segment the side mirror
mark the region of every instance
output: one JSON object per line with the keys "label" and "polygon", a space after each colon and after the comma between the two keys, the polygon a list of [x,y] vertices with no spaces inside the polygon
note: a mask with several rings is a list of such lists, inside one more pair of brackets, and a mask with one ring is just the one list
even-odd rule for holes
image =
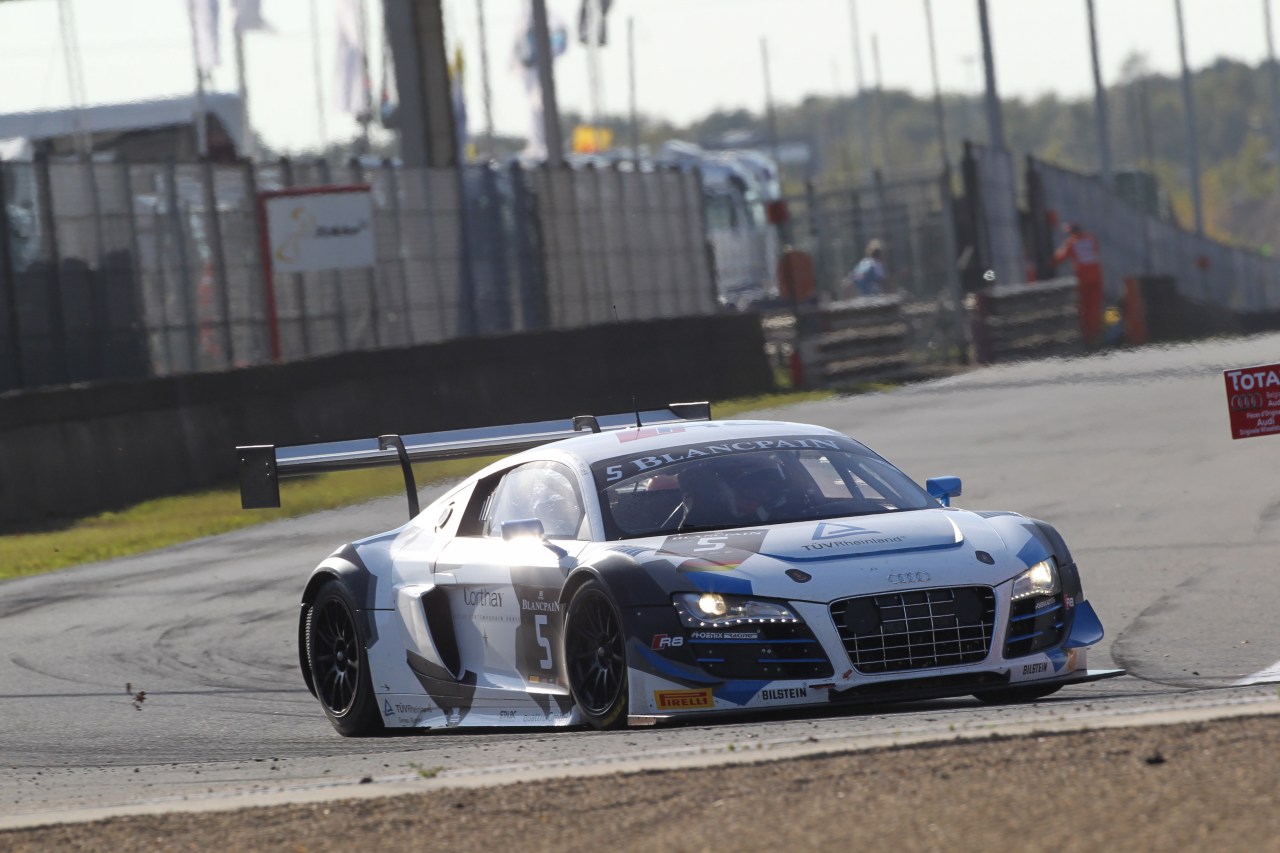
{"label": "side mirror", "polygon": [[535,541],[550,550],[558,557],[564,557],[568,555],[567,551],[547,539],[542,521],[536,518],[505,521],[500,523],[503,541],[510,541],[524,539]]}
{"label": "side mirror", "polygon": [[506,521],[501,522],[502,538],[506,541],[524,538],[542,539],[545,535],[544,527],[540,519],[531,518]]}
{"label": "side mirror", "polygon": [[926,479],[926,489],[931,496],[941,502],[943,506],[950,506],[950,499],[962,495],[962,482],[960,478],[955,476],[944,476]]}

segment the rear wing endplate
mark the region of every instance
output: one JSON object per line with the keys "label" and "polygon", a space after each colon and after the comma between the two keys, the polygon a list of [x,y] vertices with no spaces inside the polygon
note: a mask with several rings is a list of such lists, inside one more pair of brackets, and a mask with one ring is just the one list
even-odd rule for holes
{"label": "rear wing endplate", "polygon": [[386,435],[375,438],[282,447],[271,445],[238,446],[240,491],[243,509],[280,507],[279,481],[285,478],[361,468],[400,465],[404,473],[411,518],[418,513],[417,491],[411,466],[414,462],[496,455],[507,455],[571,437],[584,430],[600,432],[685,421],[711,420],[709,402],[671,403],[665,409],[600,416],[580,415],[571,419],[400,436]]}

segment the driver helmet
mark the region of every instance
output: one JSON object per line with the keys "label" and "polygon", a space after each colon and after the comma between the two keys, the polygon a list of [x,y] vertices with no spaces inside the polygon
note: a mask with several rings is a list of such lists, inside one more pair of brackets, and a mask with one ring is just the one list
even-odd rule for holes
{"label": "driver helmet", "polygon": [[788,482],[786,476],[777,462],[771,460],[751,461],[733,480],[731,485],[735,501],[735,510],[739,516],[754,516],[764,521],[788,500]]}

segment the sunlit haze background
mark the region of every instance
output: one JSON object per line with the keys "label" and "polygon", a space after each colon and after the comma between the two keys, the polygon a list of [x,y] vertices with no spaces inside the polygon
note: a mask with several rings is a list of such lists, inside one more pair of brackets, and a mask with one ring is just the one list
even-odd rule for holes
{"label": "sunlit haze background", "polygon": [[[852,94],[855,86],[848,0],[616,0],[609,15],[609,43],[603,53],[604,112],[622,116],[628,108],[626,30],[628,17],[635,20],[638,106],[642,115],[682,125],[722,109],[764,110],[760,39],[768,38],[775,98],[783,106],[814,95]],[[251,125],[274,151],[300,152],[354,137],[357,123],[338,111],[333,95],[337,5],[331,0],[317,0],[321,74],[315,80],[309,0],[263,0],[262,11],[277,32],[250,34],[245,41]],[[185,0],[72,0],[88,104],[111,103],[192,93],[194,85],[191,39]],[[990,0],[989,9],[1001,97],[1030,99],[1048,93],[1075,99],[1092,93],[1085,0]],[[56,3],[51,0],[0,1],[0,114],[71,106]],[[918,0],[859,0],[865,84],[874,82],[869,40],[878,38],[884,87],[928,96],[931,85],[923,3]],[[1096,0],[1103,78],[1113,84],[1126,58],[1141,53],[1152,71],[1174,75],[1179,68],[1174,0]],[[1262,0],[1184,0],[1190,65],[1199,69],[1222,57],[1257,65],[1266,55]],[[494,121],[498,133],[524,136],[530,120],[525,91],[511,62],[524,0],[486,0]],[[933,0],[943,91],[977,94],[982,88],[981,48],[974,0]],[[476,0],[445,0],[445,22],[451,46],[461,46],[467,66],[466,91],[473,132],[482,128],[482,103]],[[569,49],[555,66],[561,111],[589,113],[586,52],[572,36]],[[381,0],[367,0],[372,83],[376,94],[382,78]],[[214,91],[235,91],[230,9],[223,9],[223,63],[213,76]],[[548,0],[548,7],[576,32],[579,0]],[[326,115],[317,117],[316,82],[321,86]]]}

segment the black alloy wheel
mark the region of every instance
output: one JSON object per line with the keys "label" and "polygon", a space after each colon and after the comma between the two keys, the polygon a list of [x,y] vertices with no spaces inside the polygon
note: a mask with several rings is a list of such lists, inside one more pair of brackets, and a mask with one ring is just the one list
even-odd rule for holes
{"label": "black alloy wheel", "polygon": [[350,594],[340,582],[333,581],[322,587],[308,612],[306,635],[308,659],[316,694],[333,726],[344,736],[370,735],[383,727],[371,686],[364,638],[355,617],[356,608]]}
{"label": "black alloy wheel", "polygon": [[627,668],[624,637],[619,613],[605,588],[598,581],[592,580],[580,588],[574,595],[568,607],[565,630],[565,656],[571,692],[584,720],[596,729],[616,728],[626,725],[628,700]]}

